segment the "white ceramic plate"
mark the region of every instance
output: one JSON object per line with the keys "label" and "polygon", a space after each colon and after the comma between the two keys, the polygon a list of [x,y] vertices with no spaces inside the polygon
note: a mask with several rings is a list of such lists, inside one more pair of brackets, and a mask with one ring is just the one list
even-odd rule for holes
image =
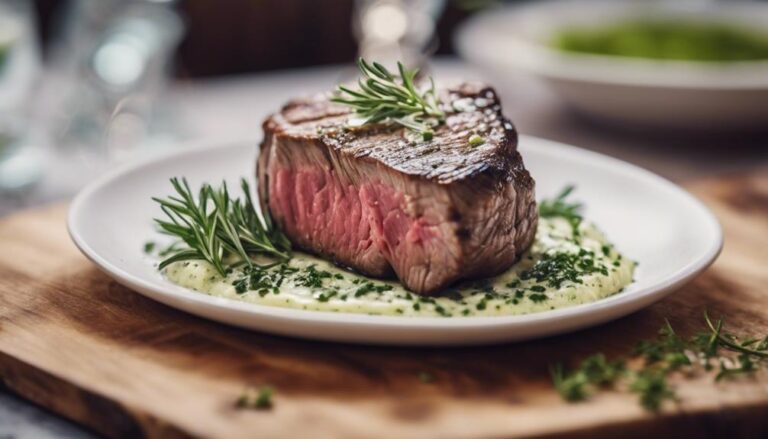
{"label": "white ceramic plate", "polygon": [[253,175],[256,147],[253,143],[209,144],[126,166],[95,182],[82,191],[71,204],[68,222],[71,237],[84,254],[118,282],[152,299],[194,314],[233,325],[279,334],[317,339],[382,344],[415,344],[448,345],[487,343],[525,339],[570,331],[618,318],[655,302],[699,273],[717,257],[722,245],[721,229],[715,217],[696,199],[673,184],[645,170],[606,156],[545,140],[522,136],[520,146],[526,165],[536,180],[538,197],[554,195],[567,184],[577,185],[576,197],[585,203],[587,218],[597,223],[624,254],[639,262],[634,283],[621,293],[593,303],[528,315],[500,317],[417,317],[377,316],[298,310],[259,305],[210,296],[177,286],[163,278],[143,251],[143,243],[158,237],[150,219],[160,216],[160,211],[150,197],[168,195],[171,189],[167,179],[174,176],[186,176],[193,188],[203,182],[218,182],[223,179],[234,185],[240,177]]}
{"label": "white ceramic plate", "polygon": [[566,53],[550,47],[550,40],[561,29],[573,26],[594,27],[641,17],[659,17],[672,20],[680,19],[734,23],[762,32],[768,27],[768,3],[749,1],[720,2],[695,0],[654,1],[580,0],[548,0],[501,7],[473,16],[457,33],[457,47],[462,56],[486,70],[501,87],[516,72],[525,72],[542,80],[567,103],[582,112],[615,122],[687,129],[760,128],[768,124],[768,61],[754,61],[723,63],[648,60],[632,58]]}

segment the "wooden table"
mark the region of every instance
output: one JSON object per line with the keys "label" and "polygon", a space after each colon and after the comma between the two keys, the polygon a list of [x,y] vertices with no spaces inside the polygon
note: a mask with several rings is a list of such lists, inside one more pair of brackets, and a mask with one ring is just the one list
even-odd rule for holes
{"label": "wooden table", "polygon": [[[666,317],[684,334],[702,330],[702,311],[726,315],[732,330],[768,333],[768,135],[691,136],[660,131],[616,131],[574,117],[536,85],[521,80],[503,94],[506,109],[522,132],[563,141],[618,156],[651,169],[686,185],[712,208],[723,223],[727,235],[723,254],[715,265],[689,285],[654,306],[613,323],[572,334],[519,344],[457,349],[410,349],[371,347],[301,341],[239,330],[193,317],[143,298],[109,280],[75,250],[65,234],[63,205],[22,212],[0,221],[0,378],[7,389],[108,436],[242,436],[385,437],[546,436],[593,437],[598,434],[643,437],[661,434],[762,437],[768,435],[768,378],[714,385],[710,375],[675,381],[682,402],[654,415],[642,411],[632,396],[608,392],[585,404],[565,405],[552,390],[547,369],[553,362],[571,363],[599,350],[611,356],[627,354],[637,340],[651,336]],[[275,74],[274,79],[181,87],[175,97],[201,135],[258,136],[250,131],[259,115],[278,103],[260,96],[288,80]],[[246,386],[266,384],[276,387],[275,408],[267,412],[235,410],[234,402]],[[329,69],[307,72],[311,89],[333,81],[337,72]],[[419,380],[420,372],[430,372],[436,380],[426,385]],[[464,70],[450,62],[437,67],[450,73]],[[295,84],[307,84],[299,77],[291,77]]]}
{"label": "wooden table", "polygon": [[[551,387],[547,368],[552,362],[573,362],[597,350],[613,355],[626,354],[638,339],[652,336],[665,317],[684,334],[701,329],[703,310],[728,317],[731,329],[768,334],[768,271],[765,267],[768,244],[768,172],[757,175],[715,179],[690,185],[721,218],[726,230],[726,248],[715,265],[689,285],[659,304],[615,322],[572,334],[519,344],[453,349],[369,347],[295,340],[240,330],[193,317],[141,297],[110,280],[73,248],[64,228],[65,206],[22,212],[0,222],[0,373],[4,387],[108,436],[206,436],[359,437],[593,435],[600,433],[645,437],[654,434],[682,432],[704,436],[768,434],[768,379],[713,384],[710,376],[674,380],[682,401],[655,415],[644,412],[631,395],[606,393],[585,404],[570,405],[562,402]],[[246,386],[269,384],[277,389],[273,411],[236,410],[234,403]],[[419,373],[428,372],[435,377],[434,383],[421,383]]]}

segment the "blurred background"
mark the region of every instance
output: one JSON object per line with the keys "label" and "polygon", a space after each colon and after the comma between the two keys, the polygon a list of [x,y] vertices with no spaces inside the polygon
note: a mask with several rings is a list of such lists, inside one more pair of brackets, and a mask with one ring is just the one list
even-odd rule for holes
{"label": "blurred background", "polygon": [[0,216],[23,207],[67,199],[91,179],[124,161],[187,145],[197,139],[259,139],[261,119],[292,96],[330,89],[340,81],[355,79],[354,60],[360,55],[392,65],[399,59],[445,81],[462,78],[491,81],[499,90],[507,113],[522,133],[558,140],[620,156],[673,178],[727,171],[765,160],[764,132],[768,131],[768,16],[767,3],[742,1],[566,0],[522,2],[491,0],[49,0],[0,0]]}
{"label": "blurred background", "polygon": [[[23,208],[68,200],[85,184],[122,163],[205,141],[224,143],[232,139],[260,140],[262,119],[292,96],[332,89],[338,83],[356,78],[354,61],[359,55],[391,65],[398,60],[417,66],[443,82],[463,78],[489,81],[499,90],[506,113],[521,133],[552,139],[617,156],[682,183],[714,176],[768,171],[768,2],[725,0],[547,0],[541,1],[433,0],[0,0],[0,217]],[[31,431],[35,437],[85,434],[62,425],[9,396],[0,393],[0,435]]]}

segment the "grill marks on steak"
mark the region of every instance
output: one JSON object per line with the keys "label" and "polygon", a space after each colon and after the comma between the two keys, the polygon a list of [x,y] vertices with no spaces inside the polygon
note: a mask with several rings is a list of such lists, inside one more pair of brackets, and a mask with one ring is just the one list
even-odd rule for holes
{"label": "grill marks on steak", "polygon": [[[258,171],[261,202],[295,246],[375,277],[397,277],[409,289],[422,294],[434,293],[457,281],[497,274],[512,265],[533,241],[537,220],[533,181],[524,167],[516,146],[516,134],[511,123],[502,116],[494,90],[478,84],[463,84],[440,92],[447,114],[446,123],[437,128],[432,141],[411,140],[413,133],[393,124],[367,125],[353,129],[347,128],[353,116],[347,107],[329,103],[327,95],[292,102],[264,122],[265,137],[259,154]],[[472,148],[467,141],[475,133],[483,137],[486,143]]]}

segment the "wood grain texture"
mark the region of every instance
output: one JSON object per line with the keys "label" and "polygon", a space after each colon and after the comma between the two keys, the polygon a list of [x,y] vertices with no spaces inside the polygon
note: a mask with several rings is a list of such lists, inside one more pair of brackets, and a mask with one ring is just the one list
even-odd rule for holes
{"label": "wood grain texture", "polygon": [[[768,376],[714,384],[710,375],[675,381],[681,401],[656,415],[643,412],[632,395],[607,392],[584,404],[564,404],[551,388],[547,366],[554,362],[572,363],[598,350],[614,356],[628,353],[637,340],[653,336],[666,316],[682,334],[702,330],[702,312],[707,309],[716,316],[727,315],[731,330],[768,334],[768,173],[698,183],[690,187],[717,213],[727,233],[723,254],[713,267],[677,293],[647,309],[618,321],[576,333],[531,342],[484,347],[439,349],[372,347],[303,341],[236,329],[184,314],[140,296],[110,280],[76,250],[66,235],[64,205],[22,213],[0,221],[0,377],[5,388],[108,436],[117,437],[249,437],[458,437],[491,436],[644,437],[682,433],[692,437],[768,437]],[[277,390],[273,411],[239,411],[233,404],[246,386],[269,383]],[[424,370],[435,376],[434,384],[421,383],[417,376]]]}

